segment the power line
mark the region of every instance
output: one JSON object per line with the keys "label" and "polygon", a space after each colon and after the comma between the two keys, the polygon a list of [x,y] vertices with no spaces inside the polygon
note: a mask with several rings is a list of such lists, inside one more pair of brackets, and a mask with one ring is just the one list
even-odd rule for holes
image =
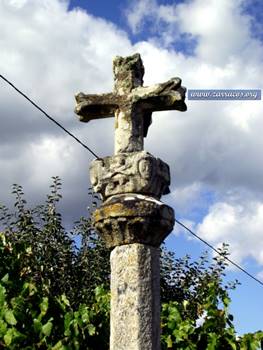
{"label": "power line", "polygon": [[175,220],[175,221],[195,237],[201,241],[214,251],[221,256],[230,263],[236,267],[251,278],[253,279],[261,285],[263,286],[263,282],[258,279],[254,276],[248,272],[239,265],[232,260],[222,254],[219,250],[215,248],[210,244],[200,237],[190,229],[182,223],[176,219]]}
{"label": "power line", "polygon": [[58,122],[47,113],[33,101],[25,94],[20,90],[6,78],[2,75],[0,73],[0,78],[1,78],[7,83],[21,95],[27,100],[36,108],[44,114],[45,116],[59,127],[81,145],[86,149],[93,155],[98,159],[100,158],[86,145],[73,134],[70,132]]}
{"label": "power line", "polygon": [[[47,113],[39,106],[13,84],[6,78],[2,75],[0,73],[0,78],[4,80],[7,83],[21,95],[27,100],[36,108],[45,115],[45,116],[59,127],[87,150],[98,159],[100,158],[86,145],[81,141],[73,134],[70,132],[58,122]],[[203,242],[205,244],[211,249],[221,256],[230,263],[234,266],[236,267],[248,276],[253,279],[261,285],[263,286],[263,282],[258,279],[254,276],[248,272],[239,265],[232,260],[225,256],[218,250],[195,233],[182,223],[176,219],[174,220],[196,238]]]}

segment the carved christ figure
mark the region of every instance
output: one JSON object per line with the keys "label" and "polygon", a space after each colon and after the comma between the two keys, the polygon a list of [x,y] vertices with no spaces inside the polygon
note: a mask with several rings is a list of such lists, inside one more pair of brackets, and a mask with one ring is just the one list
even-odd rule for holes
{"label": "carved christ figure", "polygon": [[116,57],[113,62],[114,82],[114,91],[110,93],[100,94],[86,94],[80,93],[75,96],[77,104],[75,111],[79,117],[80,121],[87,122],[91,120],[110,117],[115,117],[115,154],[130,152],[135,152],[143,150],[143,137],[147,136],[148,129],[151,122],[151,116],[154,111],[174,110],[185,111],[186,107],[184,102],[186,89],[182,87],[180,78],[172,78],[166,82],[147,87],[143,86],[144,67],[139,53],[134,55],[126,57]]}

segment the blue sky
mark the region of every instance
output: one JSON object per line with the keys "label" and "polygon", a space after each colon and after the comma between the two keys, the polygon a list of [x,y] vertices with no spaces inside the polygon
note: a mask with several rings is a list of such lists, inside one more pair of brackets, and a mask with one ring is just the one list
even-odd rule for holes
{"label": "blue sky", "polygon": [[[145,67],[145,85],[164,81],[174,76],[179,76],[187,88],[262,88],[263,64],[262,23],[263,3],[259,0],[208,0],[168,1],[146,0],[129,1],[73,0],[69,2],[60,0],[5,0],[0,3],[0,20],[2,31],[0,35],[0,71],[85,142],[100,156],[113,154],[113,120],[94,121],[86,125],[78,123],[73,113],[74,105],[74,93],[80,91],[93,93],[110,91],[112,87],[112,58],[117,55],[127,55],[140,51]],[[203,238],[215,246],[227,241],[231,248],[231,258],[263,280],[263,177],[262,150],[263,110],[262,101],[237,102],[233,101],[187,101],[188,111],[184,113],[174,112],[155,113],[145,144],[145,149],[169,163],[172,177],[171,194],[162,200],[174,207],[177,217],[191,227]],[[81,215],[85,215],[88,202],[88,165],[93,158],[48,122],[44,120],[23,100],[1,83],[0,101],[5,118],[0,130],[1,201],[10,202],[9,188],[13,182],[22,184],[32,203],[38,203],[47,191],[51,176],[58,175],[62,178],[64,199],[62,207],[67,226]],[[262,312],[262,286],[232,268],[228,273],[229,280],[237,278],[242,284],[232,295],[232,309],[239,334],[263,329]],[[178,257],[188,253],[195,258],[208,248],[176,227],[167,240],[168,247],[176,252]]]}

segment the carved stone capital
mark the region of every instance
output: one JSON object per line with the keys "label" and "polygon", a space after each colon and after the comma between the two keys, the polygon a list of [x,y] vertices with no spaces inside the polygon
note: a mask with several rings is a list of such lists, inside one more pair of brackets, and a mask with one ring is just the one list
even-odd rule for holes
{"label": "carved stone capital", "polygon": [[162,242],[172,230],[174,225],[174,213],[173,209],[152,197],[135,194],[130,194],[128,195],[120,195],[112,197],[102,204],[102,206],[95,211],[93,217],[94,226],[106,243],[107,247],[113,247],[126,244],[136,243],[140,243],[156,247],[159,247]]}
{"label": "carved stone capital", "polygon": [[114,156],[96,160],[91,163],[90,170],[90,178],[94,191],[101,194],[103,199],[104,200],[114,195],[128,193],[140,193],[158,198],[163,194],[169,193],[170,177],[169,166],[159,159],[144,151],[139,152],[118,154]]}

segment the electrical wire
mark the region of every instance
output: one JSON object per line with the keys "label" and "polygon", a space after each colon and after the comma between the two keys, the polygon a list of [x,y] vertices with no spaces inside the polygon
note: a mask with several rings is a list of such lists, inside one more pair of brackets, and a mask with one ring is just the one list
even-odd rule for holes
{"label": "electrical wire", "polygon": [[97,158],[95,159],[99,159],[99,157],[86,145],[73,134],[69,131],[63,126],[53,118],[40,107],[25,94],[20,90],[6,78],[2,75],[0,73],[0,78],[4,80],[7,83],[21,95],[27,100],[36,108],[45,115],[45,116],[59,127],[76,141],[86,149],[93,155]]}
{"label": "electrical wire", "polygon": [[229,258],[223,255],[219,250],[215,248],[210,244],[200,237],[190,229],[182,223],[176,219],[175,218],[175,222],[179,224],[196,238],[201,241],[205,244],[211,249],[221,256],[230,263],[236,267],[248,276],[263,286],[263,282],[258,279],[243,268],[239,265]]}
{"label": "electrical wire", "polygon": [[[51,121],[54,123],[70,136],[87,150],[98,159],[100,158],[86,145],[81,141],[73,134],[70,132],[58,122],[47,113],[33,101],[25,94],[6,78],[2,75],[0,73],[0,78],[4,80],[7,83],[28,101]],[[263,286],[263,282],[258,279],[228,257],[224,256],[219,250],[215,248],[210,244],[200,237],[190,229],[182,223],[179,220],[175,219],[175,222],[180,225],[190,233],[196,238],[205,244],[211,249],[221,256],[230,263],[234,266],[236,267],[248,276]]]}

